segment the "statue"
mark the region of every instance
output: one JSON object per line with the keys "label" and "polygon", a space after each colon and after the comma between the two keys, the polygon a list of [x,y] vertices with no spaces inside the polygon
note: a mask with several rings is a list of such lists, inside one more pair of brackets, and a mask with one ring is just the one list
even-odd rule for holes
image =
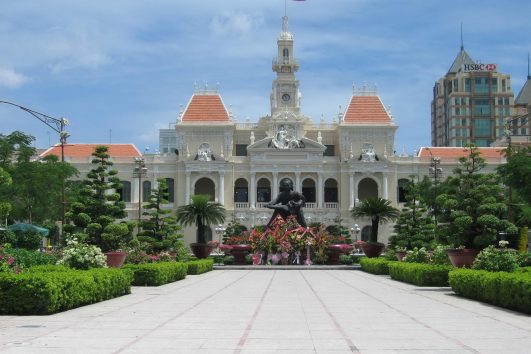
{"label": "statue", "polygon": [[307,227],[302,208],[305,202],[305,198],[301,193],[293,191],[293,184],[291,180],[287,178],[285,178],[280,181],[280,191],[277,198],[264,206],[267,208],[275,210],[266,227],[271,227],[278,214],[284,219],[291,215],[295,216],[298,223],[303,227]]}

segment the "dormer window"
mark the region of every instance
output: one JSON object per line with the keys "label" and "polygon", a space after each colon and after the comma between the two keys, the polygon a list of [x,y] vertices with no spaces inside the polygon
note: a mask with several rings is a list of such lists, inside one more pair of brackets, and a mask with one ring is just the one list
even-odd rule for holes
{"label": "dormer window", "polygon": [[284,64],[288,64],[289,62],[289,50],[288,48],[284,48],[283,51],[283,56]]}

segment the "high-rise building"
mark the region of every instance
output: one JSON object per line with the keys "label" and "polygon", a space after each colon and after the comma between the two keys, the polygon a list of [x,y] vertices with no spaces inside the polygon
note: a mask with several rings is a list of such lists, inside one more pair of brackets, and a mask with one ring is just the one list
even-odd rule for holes
{"label": "high-rise building", "polygon": [[459,147],[471,143],[481,147],[490,146],[495,140],[503,135],[505,120],[513,114],[514,96],[511,90],[510,75],[498,72],[496,64],[484,64],[474,61],[461,45],[460,51],[445,76],[438,80],[434,86],[431,107],[432,137],[432,146],[438,146]]}

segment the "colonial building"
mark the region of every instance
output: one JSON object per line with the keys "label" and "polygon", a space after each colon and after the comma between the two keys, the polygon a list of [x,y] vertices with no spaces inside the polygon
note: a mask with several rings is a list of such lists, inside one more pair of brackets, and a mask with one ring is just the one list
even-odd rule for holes
{"label": "colonial building", "polygon": [[445,76],[436,82],[433,89],[433,99],[431,104],[432,140],[432,146],[464,146],[470,143],[484,147],[489,146],[497,139],[503,136],[506,118],[513,116],[514,96],[511,90],[510,75],[498,72],[497,64],[484,64],[473,61],[462,45],[460,51]]}
{"label": "colonial building", "polygon": [[[197,89],[181,112],[174,129],[163,129],[160,152],[142,155],[132,144],[126,150],[120,144],[101,144],[110,146],[110,154],[123,181],[122,198],[126,203],[131,220],[137,219],[140,208],[159,178],[165,178],[170,188],[170,208],[188,204],[193,194],[208,194],[212,199],[224,205],[227,211],[227,222],[233,219],[249,227],[266,224],[272,212],[263,206],[277,195],[280,179],[290,178],[296,190],[302,192],[306,198],[305,215],[307,222],[342,223],[349,228],[359,225],[362,233],[353,237],[366,238],[370,232],[370,219],[352,219],[349,211],[364,199],[377,196],[389,199],[396,207],[404,202],[403,185],[411,175],[422,177],[430,174],[430,167],[434,178],[440,178],[451,172],[457,163],[457,158],[466,154],[464,148],[423,148],[414,156],[395,155],[395,133],[398,128],[391,113],[385,106],[374,88],[366,87],[354,88],[346,109],[333,123],[315,122],[303,113],[303,104],[296,73],[300,66],[294,54],[294,37],[288,28],[288,19],[284,16],[282,30],[277,40],[278,53],[272,64],[274,75],[270,97],[271,113],[254,122],[237,123],[217,90]],[[69,144],[65,151],[66,160],[79,168],[82,177],[90,168],[90,155],[85,144]],[[500,148],[483,148],[482,153],[492,167],[504,161]],[[385,242],[391,234],[391,228],[388,224],[380,230],[380,240]],[[185,229],[186,242],[195,242],[195,228]],[[60,154],[59,147],[54,147],[41,155]],[[212,239],[217,239],[215,225],[211,226]],[[139,173],[145,165],[146,173]]]}

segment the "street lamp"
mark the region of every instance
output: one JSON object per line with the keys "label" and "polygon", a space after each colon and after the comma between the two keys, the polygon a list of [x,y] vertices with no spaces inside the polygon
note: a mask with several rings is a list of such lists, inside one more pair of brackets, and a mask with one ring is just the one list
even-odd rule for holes
{"label": "street lamp", "polygon": [[133,172],[133,178],[138,178],[138,233],[140,230],[141,215],[142,203],[142,177],[147,177],[147,169],[144,158],[140,157],[135,157],[134,160],[135,166]]}
{"label": "street lamp", "polygon": [[355,243],[358,239],[358,234],[360,233],[361,229],[360,229],[358,224],[354,224],[353,227],[350,228],[350,231],[352,235],[354,237],[354,241]]}
{"label": "street lamp", "polygon": [[[64,146],[66,145],[69,134],[65,131],[65,127],[70,123],[67,119],[63,117],[59,119],[47,115],[8,101],[0,101],[2,103],[14,106],[30,114],[45,124],[53,130],[59,134],[61,150],[61,162],[64,163]],[[61,202],[62,206],[61,211],[61,222],[60,237],[62,238],[65,221],[66,208],[65,187],[65,178],[63,173],[62,184],[62,191]]]}
{"label": "street lamp", "polygon": [[[432,156],[429,170],[430,174],[433,178],[435,183],[438,183],[440,177],[442,177],[443,171],[443,170],[440,166],[441,161],[440,157],[435,156]],[[431,155],[431,150],[430,153]]]}
{"label": "street lamp", "polygon": [[220,224],[215,228],[215,232],[218,236],[218,245],[221,245],[222,242],[221,238],[224,233],[225,233],[226,229],[222,224]]}

